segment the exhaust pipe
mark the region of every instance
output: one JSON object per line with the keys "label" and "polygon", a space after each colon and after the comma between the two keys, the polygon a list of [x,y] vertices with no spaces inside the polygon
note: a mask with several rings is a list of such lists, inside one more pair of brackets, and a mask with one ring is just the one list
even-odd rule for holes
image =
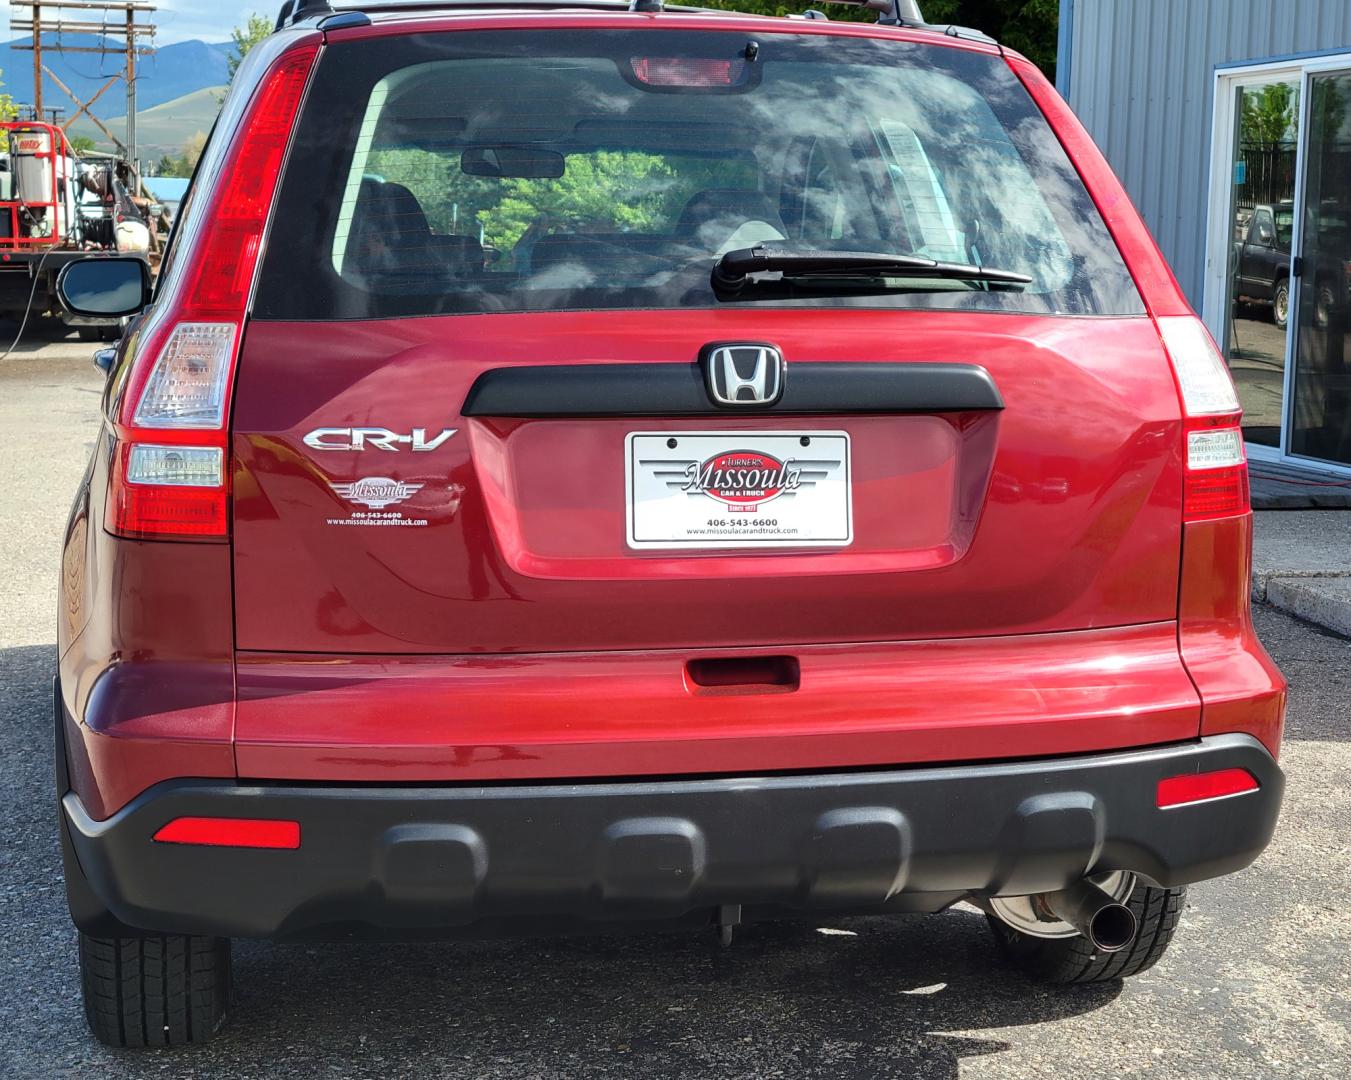
{"label": "exhaust pipe", "polygon": [[1082,880],[1067,888],[1037,898],[1050,914],[1071,926],[1090,942],[1100,952],[1113,953],[1126,947],[1134,940],[1138,929],[1137,919],[1131,909],[1088,880]]}

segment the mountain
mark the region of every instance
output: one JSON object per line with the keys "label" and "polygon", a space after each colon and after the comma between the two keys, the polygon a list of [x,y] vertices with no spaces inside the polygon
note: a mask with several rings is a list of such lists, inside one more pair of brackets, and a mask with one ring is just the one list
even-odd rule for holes
{"label": "mountain", "polygon": [[[210,132],[226,90],[225,84],[202,89],[150,108],[139,108],[137,130],[139,157],[143,163],[152,163],[165,154],[178,155],[185,143],[196,134]],[[112,146],[97,127],[82,116],[68,131],[71,136],[86,135],[94,139],[100,150],[111,150]],[[125,117],[119,116],[104,119],[105,125],[120,138],[125,132]]]}
{"label": "mountain", "polygon": [[[231,47],[190,40],[161,47],[153,54],[138,58],[138,111],[149,109],[207,88],[222,86],[228,82],[227,58]],[[43,60],[47,67],[83,100],[89,100],[108,79],[122,71],[121,55],[62,52],[56,43],[67,47],[107,45],[119,47],[118,39],[93,35],[67,34],[44,39]],[[31,44],[31,34],[0,46],[0,81],[18,104],[31,104],[33,97],[33,53],[13,46]],[[101,119],[120,116],[126,113],[124,85],[114,85],[95,103],[92,112]],[[75,113],[76,107],[50,78],[44,78],[44,105],[65,107],[67,118]]]}

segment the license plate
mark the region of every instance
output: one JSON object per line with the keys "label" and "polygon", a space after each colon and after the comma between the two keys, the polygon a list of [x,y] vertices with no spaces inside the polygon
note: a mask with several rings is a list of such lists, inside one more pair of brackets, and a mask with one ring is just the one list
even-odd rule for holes
{"label": "license plate", "polygon": [[635,549],[793,548],[815,546],[846,546],[852,542],[852,517],[849,434],[842,432],[666,432],[631,432],[626,439],[626,492],[627,544]]}

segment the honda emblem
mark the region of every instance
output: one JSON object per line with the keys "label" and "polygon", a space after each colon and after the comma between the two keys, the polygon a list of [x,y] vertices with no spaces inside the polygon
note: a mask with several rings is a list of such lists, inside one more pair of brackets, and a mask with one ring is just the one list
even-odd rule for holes
{"label": "honda emblem", "polygon": [[709,397],[717,405],[729,407],[756,406],[763,407],[773,405],[782,395],[785,379],[785,363],[778,349],[769,345],[753,343],[711,345],[705,348],[702,363]]}

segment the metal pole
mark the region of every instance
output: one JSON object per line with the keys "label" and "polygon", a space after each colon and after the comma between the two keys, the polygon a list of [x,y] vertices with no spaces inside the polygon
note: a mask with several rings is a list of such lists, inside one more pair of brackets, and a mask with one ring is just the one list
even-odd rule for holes
{"label": "metal pole", "polygon": [[41,34],[42,30],[41,9],[40,5],[35,4],[32,10],[32,30],[34,61],[34,100],[33,100],[35,119],[41,121],[43,109]]}
{"label": "metal pole", "polygon": [[135,177],[139,176],[138,157],[136,103],[136,66],[135,14],[130,5],[126,11],[126,140],[128,157],[133,176],[132,191],[136,191]]}

